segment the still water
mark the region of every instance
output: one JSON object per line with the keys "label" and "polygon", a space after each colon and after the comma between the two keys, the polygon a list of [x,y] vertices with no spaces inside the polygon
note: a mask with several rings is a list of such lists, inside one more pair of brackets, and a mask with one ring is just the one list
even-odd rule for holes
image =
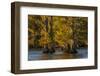
{"label": "still water", "polygon": [[79,53],[74,54],[70,54],[65,52],[59,51],[54,52],[56,53],[50,54],[44,54],[43,51],[39,50],[31,49],[28,51],[28,59],[29,61],[34,60],[47,60],[60,59],[74,59],[83,58],[87,58],[88,56],[88,49],[86,48],[81,48],[77,49],[77,51]]}

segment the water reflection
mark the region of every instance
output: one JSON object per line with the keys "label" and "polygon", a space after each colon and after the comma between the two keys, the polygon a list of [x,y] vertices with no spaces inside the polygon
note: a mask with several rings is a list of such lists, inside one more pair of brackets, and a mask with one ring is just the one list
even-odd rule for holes
{"label": "water reflection", "polygon": [[88,53],[87,48],[81,48],[76,50],[79,52],[76,54],[70,54],[65,52],[59,51],[54,52],[56,53],[50,54],[45,54],[41,51],[37,50],[35,52],[35,49],[31,49],[28,53],[28,60],[46,60],[59,59],[69,59],[82,58],[87,58],[88,57]]}

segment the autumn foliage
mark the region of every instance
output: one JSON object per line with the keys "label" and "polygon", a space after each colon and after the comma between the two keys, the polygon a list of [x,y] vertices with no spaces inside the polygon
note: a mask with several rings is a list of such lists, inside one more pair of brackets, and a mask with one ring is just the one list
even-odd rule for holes
{"label": "autumn foliage", "polygon": [[73,47],[75,48],[80,47],[84,47],[88,45],[87,35],[88,33],[88,18],[86,17],[79,17],[63,16],[52,16],[36,15],[28,15],[28,42],[29,48],[45,48],[47,45],[50,49],[52,47],[69,48],[67,47],[73,48]]}

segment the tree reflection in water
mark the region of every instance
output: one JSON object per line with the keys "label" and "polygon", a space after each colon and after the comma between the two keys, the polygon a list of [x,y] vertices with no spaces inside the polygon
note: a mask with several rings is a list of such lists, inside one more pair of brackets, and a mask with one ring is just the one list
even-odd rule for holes
{"label": "tree reflection in water", "polygon": [[38,52],[36,49],[36,51],[32,49],[28,52],[28,58],[29,62],[31,60],[48,60],[61,59],[72,59],[83,58],[87,58],[88,57],[88,53],[87,48],[81,48],[76,50],[79,52],[76,54],[72,54],[60,51],[56,51],[56,52],[52,54],[48,53],[49,54],[44,54],[43,52],[38,50]]}

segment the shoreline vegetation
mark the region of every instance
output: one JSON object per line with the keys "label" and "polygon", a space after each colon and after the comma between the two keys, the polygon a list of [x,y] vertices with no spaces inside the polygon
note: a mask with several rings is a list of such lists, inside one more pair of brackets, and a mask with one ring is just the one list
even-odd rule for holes
{"label": "shoreline vegetation", "polygon": [[86,17],[79,17],[63,16],[52,16],[36,15],[28,15],[28,48],[29,50],[33,48],[36,49],[45,49],[40,51],[44,51],[41,53],[45,53],[48,54],[48,53],[52,54],[56,52],[58,48],[59,50],[60,48],[60,50],[68,53],[75,54],[79,51],[76,50],[79,48],[87,48],[88,46],[88,37],[87,39],[88,33],[87,34],[88,30],[88,18]]}

